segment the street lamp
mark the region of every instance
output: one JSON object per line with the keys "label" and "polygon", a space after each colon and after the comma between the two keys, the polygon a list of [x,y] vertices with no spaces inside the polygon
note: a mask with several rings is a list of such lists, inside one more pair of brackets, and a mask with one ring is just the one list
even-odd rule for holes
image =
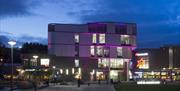
{"label": "street lamp", "polygon": [[13,91],[13,47],[16,43],[16,41],[12,40],[7,43],[11,46],[11,91]]}
{"label": "street lamp", "polygon": [[[35,80],[34,85],[35,91],[37,91],[37,78],[35,76]],[[37,58],[40,56],[35,55],[33,57],[35,60],[35,66],[37,66],[37,63],[38,65]],[[37,74],[37,69],[35,69],[35,73]]]}

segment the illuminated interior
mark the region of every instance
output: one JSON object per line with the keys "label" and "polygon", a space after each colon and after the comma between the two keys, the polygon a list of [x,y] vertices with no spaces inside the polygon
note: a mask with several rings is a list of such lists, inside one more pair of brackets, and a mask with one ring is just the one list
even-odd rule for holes
{"label": "illuminated interior", "polygon": [[79,34],[76,34],[74,35],[75,43],[79,43]]}
{"label": "illuminated interior", "polygon": [[96,34],[93,34],[92,37],[92,43],[97,43],[97,41]]}
{"label": "illuminated interior", "polygon": [[[99,68],[106,68],[106,67],[109,67],[109,64],[111,68],[123,68],[124,67],[124,62],[123,59],[120,58],[100,58],[98,59],[98,66]],[[109,61],[110,60],[110,61]],[[110,63],[109,63],[110,62]]]}
{"label": "illuminated interior", "polygon": [[99,56],[103,56],[103,46],[97,46],[97,55]]}
{"label": "illuminated interior", "polygon": [[105,34],[99,34],[99,43],[103,44],[104,42],[105,44]]}
{"label": "illuminated interior", "polygon": [[95,56],[95,50],[94,46],[90,46],[90,52],[91,56]]}
{"label": "illuminated interior", "polygon": [[77,59],[75,59],[75,67],[79,67],[79,60]]}

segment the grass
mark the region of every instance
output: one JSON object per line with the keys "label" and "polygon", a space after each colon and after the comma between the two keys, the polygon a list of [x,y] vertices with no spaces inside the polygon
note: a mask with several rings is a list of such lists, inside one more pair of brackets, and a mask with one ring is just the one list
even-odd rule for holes
{"label": "grass", "polygon": [[118,85],[115,85],[115,87],[116,91],[180,91],[180,85],[143,85],[129,84],[122,84]]}

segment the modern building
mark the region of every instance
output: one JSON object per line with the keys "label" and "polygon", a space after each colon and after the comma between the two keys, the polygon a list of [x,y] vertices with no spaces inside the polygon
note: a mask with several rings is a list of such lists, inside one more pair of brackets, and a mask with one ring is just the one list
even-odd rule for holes
{"label": "modern building", "polygon": [[135,57],[135,61],[133,62],[134,66],[134,68],[135,76],[139,76],[136,78],[152,78],[161,79],[176,80],[180,80],[180,46],[174,46],[170,45],[172,46],[165,46],[158,48],[152,48],[136,49],[135,52],[136,50],[134,57]]}
{"label": "modern building", "polygon": [[125,23],[105,22],[95,22],[97,23],[79,24],[62,24],[52,23],[48,25],[48,54],[52,56],[51,60],[53,64],[51,64],[56,70],[59,69],[60,71],[56,73],[63,75],[60,77],[68,78],[68,80],[71,76],[72,80],[75,78],[80,78],[84,80],[106,80],[110,79],[117,80],[128,80],[129,78],[129,62],[131,61],[132,57],[132,52],[136,47],[136,32],[137,28],[135,23]]}

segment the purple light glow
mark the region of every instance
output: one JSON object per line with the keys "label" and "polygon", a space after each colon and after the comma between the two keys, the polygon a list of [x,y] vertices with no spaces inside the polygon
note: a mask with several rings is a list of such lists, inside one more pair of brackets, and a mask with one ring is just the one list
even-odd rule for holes
{"label": "purple light glow", "polygon": [[[96,44],[96,46],[100,46],[111,47],[124,47],[133,48],[137,46],[134,45],[129,46],[121,45],[117,45],[105,44]],[[92,46],[94,46],[93,44]]]}

